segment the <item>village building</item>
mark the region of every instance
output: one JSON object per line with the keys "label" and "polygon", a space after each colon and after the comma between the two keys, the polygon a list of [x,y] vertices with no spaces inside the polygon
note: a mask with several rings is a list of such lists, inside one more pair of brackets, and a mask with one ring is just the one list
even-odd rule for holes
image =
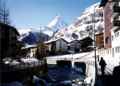
{"label": "village building", "polygon": [[115,66],[119,65],[120,59],[120,34],[119,36],[120,30],[120,26],[119,13],[120,15],[119,11],[120,9],[119,0],[101,0],[100,8],[101,7],[102,7],[104,11],[104,24],[105,22],[104,27],[105,27],[104,34],[104,48],[99,49],[97,50],[97,54],[99,57],[103,57],[106,60],[108,68],[112,68],[110,70],[112,71]]}
{"label": "village building", "polygon": [[80,52],[80,40],[73,40],[75,41],[71,41],[68,45],[68,52],[76,53]]}
{"label": "village building", "polygon": [[[35,57],[36,52],[37,48],[37,45],[33,44],[35,45],[24,45],[26,46],[22,47],[22,51],[23,51],[27,52],[25,53],[25,57]],[[24,56],[24,55],[23,54],[23,56]]]}
{"label": "village building", "polygon": [[19,52],[20,46],[19,45],[20,43],[17,39],[19,35],[18,31],[16,30],[17,29],[11,26],[6,24],[0,23],[0,55],[1,59],[2,59],[6,57],[15,57],[18,52]]}
{"label": "village building", "polygon": [[113,16],[112,14],[113,20],[112,19],[113,24],[113,28],[111,29],[112,39],[112,50],[113,54],[112,52],[113,55],[111,56],[115,57],[119,62],[120,60],[120,1],[118,0],[113,0]]}
{"label": "village building", "polygon": [[60,53],[61,52],[66,52],[68,49],[68,43],[65,39],[61,38],[57,39],[51,39],[48,41],[44,43],[49,46],[48,47],[49,52],[55,52],[53,53],[58,52]]}

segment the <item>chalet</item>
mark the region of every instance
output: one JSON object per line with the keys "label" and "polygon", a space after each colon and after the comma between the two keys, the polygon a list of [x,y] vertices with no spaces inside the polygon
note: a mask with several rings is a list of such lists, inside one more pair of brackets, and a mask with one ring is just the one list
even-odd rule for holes
{"label": "chalet", "polygon": [[80,40],[81,42],[81,46],[80,44],[81,51],[84,51],[82,52],[87,51],[91,51],[93,48],[93,39],[92,38],[88,36],[89,37],[86,37]]}
{"label": "chalet", "polygon": [[23,51],[27,52],[25,54],[24,52],[25,56],[30,57],[35,57],[36,52],[37,48],[37,45],[33,44],[35,45],[24,45],[26,46],[22,47],[22,51]]}
{"label": "chalet", "polygon": [[65,39],[61,38],[57,39],[52,39],[44,43],[47,44],[50,52],[52,51],[53,52],[60,52],[58,51],[63,52],[67,51],[68,47],[68,43]]}

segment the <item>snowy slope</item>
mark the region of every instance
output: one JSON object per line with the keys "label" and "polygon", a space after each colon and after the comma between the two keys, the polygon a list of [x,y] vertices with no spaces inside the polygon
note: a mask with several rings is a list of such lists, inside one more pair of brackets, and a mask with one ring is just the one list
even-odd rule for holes
{"label": "snowy slope", "polygon": [[[72,41],[76,39],[77,38],[77,40],[80,40],[88,36],[91,36],[89,37],[93,38],[93,26],[94,24],[95,26],[96,35],[98,33],[99,33],[103,32],[104,24],[103,20],[103,16],[100,15],[100,13],[104,12],[102,11],[98,11],[99,3],[95,3],[97,4],[94,4],[85,9],[82,14],[78,17],[76,19],[73,23],[68,26],[64,28],[59,29],[54,35],[53,39],[63,38],[69,40],[67,41]],[[75,37],[74,39],[73,35],[79,36],[78,37]],[[94,21],[92,20],[97,21],[93,24],[94,23],[91,21]],[[89,22],[91,23],[86,23]],[[96,16],[93,16],[94,15]]]}

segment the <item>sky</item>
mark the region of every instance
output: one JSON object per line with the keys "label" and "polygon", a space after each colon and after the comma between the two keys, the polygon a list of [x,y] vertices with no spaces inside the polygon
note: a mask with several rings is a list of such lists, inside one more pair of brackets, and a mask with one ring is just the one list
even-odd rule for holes
{"label": "sky", "polygon": [[7,4],[7,8],[8,7],[10,12],[10,16],[11,24],[18,28],[23,28],[21,29],[30,28],[39,28],[41,26],[46,26],[54,17],[59,15],[65,23],[70,24],[78,17],[80,16],[80,15],[84,10],[86,8],[93,4],[102,1],[100,0],[6,0]]}

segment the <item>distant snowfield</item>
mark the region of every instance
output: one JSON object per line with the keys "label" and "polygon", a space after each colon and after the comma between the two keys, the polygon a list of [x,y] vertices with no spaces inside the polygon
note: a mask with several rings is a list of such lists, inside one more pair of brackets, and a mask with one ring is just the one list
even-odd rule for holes
{"label": "distant snowfield", "polygon": [[19,34],[22,35],[32,31],[31,29],[18,29]]}

